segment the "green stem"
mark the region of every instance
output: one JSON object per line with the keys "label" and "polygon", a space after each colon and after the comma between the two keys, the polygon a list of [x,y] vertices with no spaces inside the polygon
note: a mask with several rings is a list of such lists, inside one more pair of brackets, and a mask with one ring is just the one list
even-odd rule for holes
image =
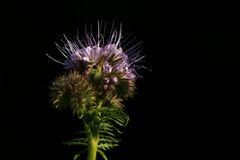
{"label": "green stem", "polygon": [[95,138],[91,136],[89,137],[88,150],[88,156],[87,160],[96,160],[97,153],[98,143],[99,138],[97,137]]}
{"label": "green stem", "polygon": [[[88,153],[87,160],[96,160],[97,154],[98,145],[99,137],[99,122],[98,113],[97,109],[93,111],[92,115],[90,115],[90,124],[88,119],[86,122],[83,118],[83,120],[84,126],[87,134],[88,142]],[[102,102],[100,101],[98,106],[96,107],[99,108],[100,108],[102,104]]]}

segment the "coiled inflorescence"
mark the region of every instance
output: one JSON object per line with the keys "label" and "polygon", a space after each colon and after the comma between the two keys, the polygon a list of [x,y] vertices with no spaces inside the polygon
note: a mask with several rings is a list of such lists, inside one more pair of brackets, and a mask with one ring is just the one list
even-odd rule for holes
{"label": "coiled inflorescence", "polygon": [[[121,46],[121,38],[122,40],[121,28],[110,33],[109,39],[107,41],[104,35],[100,34],[100,28],[98,24],[98,31],[96,36],[86,33],[86,37],[80,40],[77,36],[76,40],[71,41],[65,37],[65,41],[63,46],[57,45],[57,47],[66,59],[62,62],[56,61],[62,64],[66,70],[72,70],[68,74],[58,78],[55,81],[52,88],[53,92],[53,101],[56,107],[61,107],[60,100],[66,92],[70,94],[71,100],[77,100],[77,104],[81,106],[80,108],[84,106],[94,106],[94,103],[98,104],[101,101],[106,106],[112,106],[122,107],[121,100],[133,95],[135,90],[135,81],[137,77],[135,63],[143,58],[138,53],[139,43],[129,48],[128,50],[124,51]],[[87,97],[93,101],[90,102],[86,102]],[[88,92],[83,91],[84,87],[87,88]],[[55,60],[49,56],[51,59]]]}

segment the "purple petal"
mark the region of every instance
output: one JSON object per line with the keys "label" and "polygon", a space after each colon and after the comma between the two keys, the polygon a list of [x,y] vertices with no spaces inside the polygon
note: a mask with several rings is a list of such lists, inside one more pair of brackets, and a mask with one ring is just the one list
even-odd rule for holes
{"label": "purple petal", "polygon": [[112,80],[115,84],[116,83],[118,82],[118,78],[117,77],[113,77]]}
{"label": "purple petal", "polygon": [[110,64],[106,62],[105,64],[104,62],[103,68],[104,72],[108,73],[112,72],[112,68],[114,68],[110,65],[108,65]]}

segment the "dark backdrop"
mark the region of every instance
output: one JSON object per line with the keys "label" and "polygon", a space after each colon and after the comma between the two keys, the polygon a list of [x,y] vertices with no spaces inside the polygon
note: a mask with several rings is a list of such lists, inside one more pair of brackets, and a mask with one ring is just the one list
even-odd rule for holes
{"label": "dark backdrop", "polygon": [[239,116],[239,68],[239,48],[239,43],[237,19],[237,10],[224,4],[217,4],[161,3],[146,1],[81,1],[73,0],[60,2],[46,1],[22,2],[10,2],[1,6],[1,68],[1,131],[1,159],[35,159],[68,160],[72,154],[72,150],[60,143],[78,127],[79,122],[68,113],[59,112],[50,108],[48,93],[48,87],[53,79],[62,72],[62,66],[51,61],[44,55],[48,53],[58,55],[54,43],[60,41],[64,34],[74,36],[77,30],[82,33],[84,25],[94,23],[98,20],[107,21],[110,25],[114,19],[123,24],[123,32],[135,35],[138,41],[143,41],[143,53],[146,57],[143,65],[153,70],[152,72],[141,70],[143,77],[137,81],[137,95],[125,103],[126,109],[130,116],[131,120],[123,136],[123,141],[121,146],[108,153],[110,159],[118,160],[149,159],[164,159],[179,158],[190,159],[212,157],[237,156],[237,147],[240,143]]}

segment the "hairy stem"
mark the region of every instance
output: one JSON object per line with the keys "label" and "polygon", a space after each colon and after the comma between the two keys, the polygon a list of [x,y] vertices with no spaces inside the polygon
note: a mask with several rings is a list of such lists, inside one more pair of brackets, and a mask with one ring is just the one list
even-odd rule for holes
{"label": "hairy stem", "polygon": [[97,153],[98,143],[98,139],[100,138],[97,137],[95,138],[91,136],[90,135],[89,140],[88,145],[89,143],[88,148],[88,156],[87,160],[96,160]]}
{"label": "hairy stem", "polygon": [[[87,134],[88,142],[88,153],[87,160],[96,160],[98,147],[99,135],[99,126],[97,118],[98,114],[99,113],[95,112],[94,113],[91,117],[91,121],[87,123],[83,119],[85,128]],[[101,105],[101,103],[100,103],[98,107],[102,106]]]}

